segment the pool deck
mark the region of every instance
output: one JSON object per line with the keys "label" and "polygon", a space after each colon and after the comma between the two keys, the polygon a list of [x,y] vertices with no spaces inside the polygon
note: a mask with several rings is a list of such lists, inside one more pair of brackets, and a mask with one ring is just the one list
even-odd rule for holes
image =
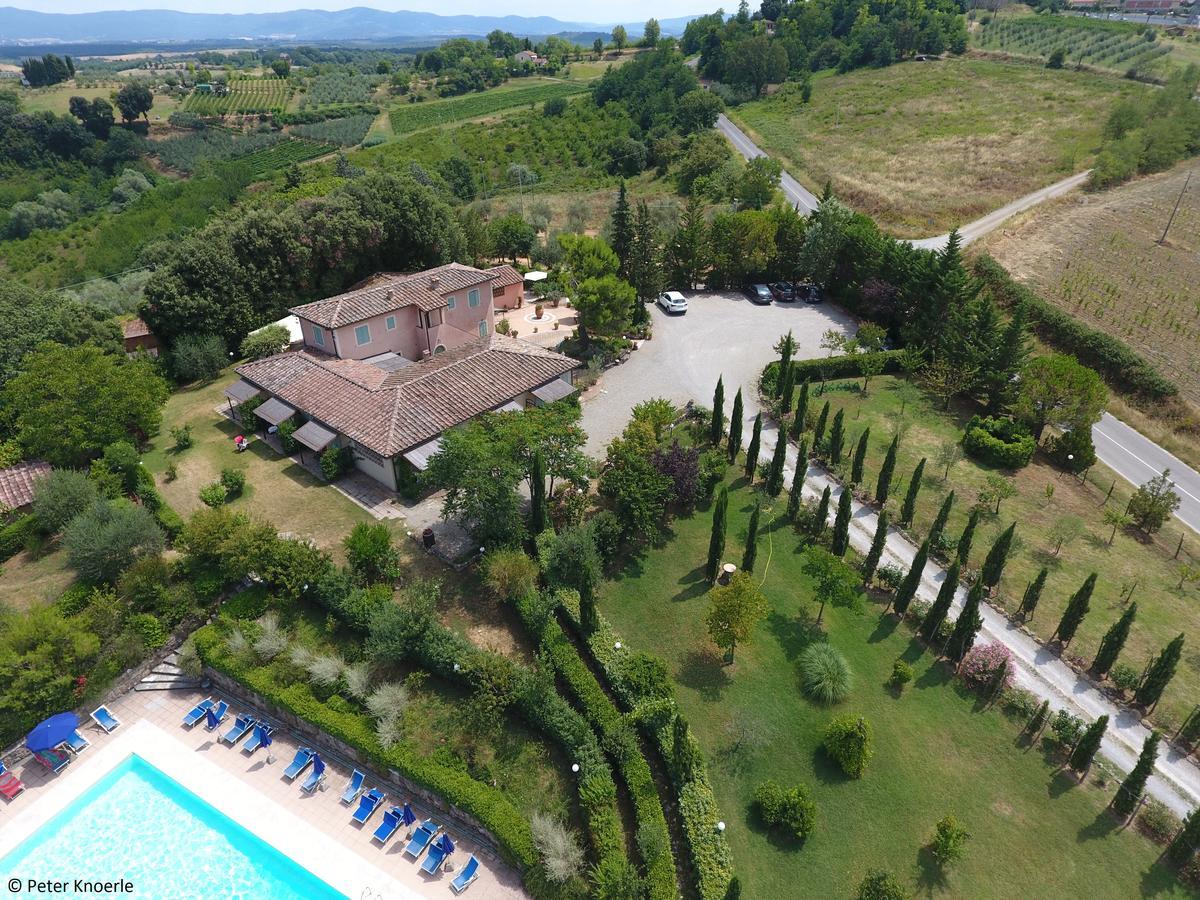
{"label": "pool deck", "polygon": [[[55,776],[29,758],[14,767],[14,774],[26,784],[26,791],[0,807],[0,858],[8,853],[129,756],[133,752],[353,900],[406,900],[455,897],[449,883],[475,849],[468,836],[450,832],[457,847],[450,859],[455,871],[430,876],[420,871],[418,863],[403,854],[408,829],[401,829],[383,848],[371,836],[383,817],[378,809],[363,827],[351,821],[352,808],[340,801],[351,772],[337,760],[326,760],[326,788],[307,795],[299,789],[305,775],[290,783],[281,776],[300,743],[290,735],[277,731],[270,749],[274,763],[263,749],[251,756],[217,739],[231,724],[238,707],[232,703],[227,721],[212,733],[202,723],[189,730],[180,725],[185,714],[208,694],[184,691],[132,691],[107,706],[122,724],[110,735],[89,722],[79,730],[92,744]],[[481,855],[478,877],[462,896],[479,900],[512,900],[525,897],[518,873],[492,858]],[[408,798],[389,796],[381,808],[400,805]],[[413,810],[421,821],[430,814],[414,803]],[[363,788],[374,786],[369,776]]]}

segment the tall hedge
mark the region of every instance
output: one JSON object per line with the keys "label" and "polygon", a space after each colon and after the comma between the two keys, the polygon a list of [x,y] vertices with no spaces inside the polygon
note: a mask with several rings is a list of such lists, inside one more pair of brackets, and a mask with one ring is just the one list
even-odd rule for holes
{"label": "tall hedge", "polygon": [[[862,375],[861,362],[864,358],[877,359],[882,358],[883,362],[882,374],[892,374],[901,371],[900,360],[904,352],[896,349],[872,353],[848,355],[802,360],[792,360],[790,365],[797,383],[815,380],[857,377]],[[760,391],[768,400],[774,397],[778,377],[779,361],[775,360],[767,364],[760,378]]]}

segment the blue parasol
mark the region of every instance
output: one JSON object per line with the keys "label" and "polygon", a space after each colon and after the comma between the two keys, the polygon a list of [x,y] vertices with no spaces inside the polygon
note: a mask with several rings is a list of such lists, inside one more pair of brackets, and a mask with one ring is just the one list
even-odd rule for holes
{"label": "blue parasol", "polygon": [[439,848],[447,855],[451,854],[455,848],[454,844],[447,833],[443,833],[438,843]]}
{"label": "blue parasol", "polygon": [[27,735],[26,746],[31,752],[37,752],[53,748],[64,742],[78,728],[79,722],[78,716],[73,712],[64,712],[53,716],[40,723]]}
{"label": "blue parasol", "polygon": [[324,762],[318,754],[314,753],[312,760],[313,764],[313,768],[312,777],[318,777],[324,773],[326,766]]}
{"label": "blue parasol", "polygon": [[264,748],[269,747],[272,743],[272,738],[270,733],[261,723],[255,727],[258,733],[259,745]]}
{"label": "blue parasol", "polygon": [[208,707],[205,714],[207,730],[215,730],[220,724],[220,720],[217,716],[212,707]]}
{"label": "blue parasol", "polygon": [[402,821],[405,826],[411,825],[416,821],[416,817],[411,808],[410,803],[406,802],[405,803],[402,810]]}

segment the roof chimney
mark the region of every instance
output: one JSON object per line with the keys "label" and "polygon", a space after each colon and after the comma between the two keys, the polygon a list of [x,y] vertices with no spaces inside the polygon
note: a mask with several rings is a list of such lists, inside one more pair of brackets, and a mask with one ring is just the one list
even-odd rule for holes
{"label": "roof chimney", "polygon": [[385,298],[388,303],[391,303],[394,299],[394,290],[388,289],[385,294]]}
{"label": "roof chimney", "polygon": [[430,290],[436,290],[440,285],[440,277],[437,275],[433,275],[430,277],[429,286]]}

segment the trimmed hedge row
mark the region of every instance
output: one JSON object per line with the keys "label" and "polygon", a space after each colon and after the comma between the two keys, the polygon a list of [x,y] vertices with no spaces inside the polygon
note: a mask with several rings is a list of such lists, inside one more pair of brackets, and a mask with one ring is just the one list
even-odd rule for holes
{"label": "trimmed hedge row", "polygon": [[37,520],[33,514],[28,514],[17,519],[0,529],[0,563],[6,561],[23,549],[27,541],[36,531]]}
{"label": "trimmed hedge row", "polygon": [[675,861],[671,850],[670,835],[651,769],[642,754],[628,720],[608,698],[555,618],[552,610],[542,605],[539,597],[535,595],[515,601],[514,605],[524,625],[546,655],[559,677],[593,726],[599,733],[609,755],[619,769],[631,795],[640,835],[644,829],[654,835],[661,850],[656,859],[646,861],[647,892],[651,900],[674,900],[678,893],[675,877]]}
{"label": "trimmed hedge row", "polygon": [[690,745],[686,752],[677,752],[673,723],[675,715],[655,715],[656,711],[676,708],[661,698],[641,696],[624,670],[622,652],[616,649],[621,637],[603,617],[597,616],[597,627],[589,636],[581,626],[578,604],[568,595],[562,607],[620,700],[637,718],[670,768],[679,803],[681,819],[695,877],[700,900],[725,900],[733,874],[732,857],[725,837],[716,827],[721,816],[703,762],[697,762],[688,773],[682,773],[670,762],[684,757],[701,760],[701,752],[689,729],[682,737]]}
{"label": "trimmed hedge row", "polygon": [[526,886],[535,897],[555,897],[560,893],[544,881],[529,823],[500,791],[473,779],[466,773],[417,755],[401,744],[387,751],[380,745],[368,718],[360,714],[336,711],[316,698],[305,683],[281,687],[272,678],[269,669],[243,666],[222,652],[222,641],[217,625],[208,625],[194,633],[195,644],[205,664],[233,679],[253,693],[307,721],[333,737],[354,747],[379,768],[394,769],[410,780],[438,794],[473,817],[494,836],[505,859],[524,873]]}
{"label": "trimmed hedge row", "polygon": [[[845,355],[813,359],[795,360],[791,362],[797,386],[805,381],[824,380],[851,377],[858,377],[862,375],[861,364],[864,358],[883,359],[881,374],[893,374],[901,370],[900,361],[904,351],[898,350],[885,350],[873,353]],[[779,360],[767,364],[760,378],[760,389],[766,396],[773,396],[778,376]]]}
{"label": "trimmed hedge row", "polygon": [[967,454],[992,465],[1013,469],[1019,469],[1029,464],[1036,449],[1036,443],[1033,437],[1023,425],[1011,419],[988,417],[975,415],[966,424],[961,444]]}
{"label": "trimmed hedge row", "polygon": [[1086,325],[1044,300],[1030,289],[1014,280],[1003,266],[987,254],[981,254],[973,264],[974,275],[986,285],[996,303],[1008,308],[1024,302],[1032,328],[1037,335],[1060,350],[1074,355],[1080,362],[1097,370],[1114,389],[1152,400],[1164,400],[1179,395],[1178,387],[1162,375],[1143,357],[1119,339]]}

